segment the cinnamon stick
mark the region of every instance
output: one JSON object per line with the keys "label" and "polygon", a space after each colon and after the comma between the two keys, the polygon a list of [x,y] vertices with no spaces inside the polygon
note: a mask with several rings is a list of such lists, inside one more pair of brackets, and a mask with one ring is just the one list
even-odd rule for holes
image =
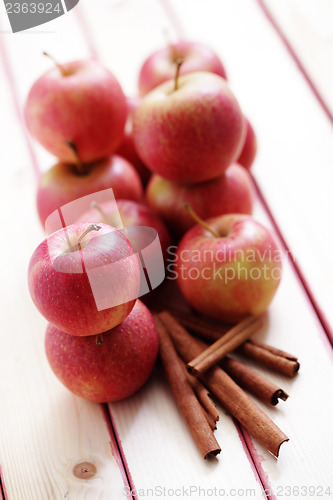
{"label": "cinnamon stick", "polygon": [[166,377],[179,407],[185,418],[190,431],[201,453],[205,459],[209,456],[214,456],[220,453],[221,449],[214,435],[207,418],[188,380],[185,367],[179,358],[165,327],[158,317],[154,317],[159,337],[160,347],[160,356]]}
{"label": "cinnamon stick", "polygon": [[220,361],[229,353],[233,351],[247,340],[250,336],[258,331],[264,324],[263,317],[257,317],[249,316],[233,327],[220,338],[187,364],[189,372],[196,376],[207,371],[210,368]]}
{"label": "cinnamon stick", "polygon": [[216,430],[217,428],[216,422],[210,414],[202,407],[202,410],[209,425],[212,431]]}
{"label": "cinnamon stick", "polygon": [[[273,347],[265,343],[251,340],[247,340],[237,351],[248,358],[254,360],[263,365],[279,373],[292,377],[296,375],[300,367],[297,357]],[[209,342],[214,342],[224,335],[228,329],[227,325],[216,323],[201,317],[198,317],[190,313],[183,313],[178,311],[170,310],[170,313],[176,317],[180,324],[202,339]]]}
{"label": "cinnamon stick", "polygon": [[[224,370],[217,366],[214,366],[207,372],[199,377],[204,384],[225,408],[256,438],[274,455],[278,457],[279,451],[281,444],[289,439],[274,423],[247,395],[231,378]],[[206,344],[194,338],[167,312],[162,312],[159,317],[168,331],[171,338],[178,352],[185,362],[188,362],[199,354],[206,348]]]}
{"label": "cinnamon stick", "polygon": [[249,340],[238,349],[238,352],[250,359],[254,360],[263,365],[277,372],[285,375],[289,377],[295,376],[299,370],[300,366],[297,358],[291,354],[258,341]]}
{"label": "cinnamon stick", "polygon": [[222,367],[238,385],[247,390],[264,402],[274,405],[278,403],[279,399],[286,400],[290,396],[279,387],[262,375],[251,368],[236,360],[227,356],[222,360],[221,365]]}
{"label": "cinnamon stick", "polygon": [[205,410],[212,418],[215,424],[219,419],[219,414],[215,404],[210,395],[209,391],[202,385],[200,381],[188,373],[187,372],[187,377],[189,382],[197,397],[202,406]]}

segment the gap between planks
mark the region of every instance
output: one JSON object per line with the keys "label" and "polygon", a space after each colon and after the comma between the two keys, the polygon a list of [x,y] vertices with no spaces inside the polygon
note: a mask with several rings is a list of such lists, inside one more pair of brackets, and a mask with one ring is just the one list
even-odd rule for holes
{"label": "gap between planks", "polygon": [[128,493],[128,498],[135,500],[139,500],[135,492],[136,491],[133,479],[131,475],[127,461],[121,443],[114,419],[112,415],[111,409],[108,403],[101,404],[103,410],[104,416],[108,429],[110,435],[114,436],[114,440],[117,446],[117,453],[121,462],[121,468],[123,469],[124,475],[123,479],[127,484],[130,489],[130,493]]}
{"label": "gap between planks", "polygon": [[257,0],[258,4],[265,15],[266,18],[274,29],[287,50],[290,56],[294,61],[302,75],[307,82],[312,92],[330,121],[333,125],[333,115],[328,106],[324,98],[321,94],[319,90],[299,57],[287,37],[283,30],[278,23],[273,14],[270,10],[266,4],[264,0]]}
{"label": "gap between planks", "polygon": [[0,500],[7,500],[7,497],[5,487],[1,470],[1,466],[0,469]]}
{"label": "gap between planks", "polygon": [[257,481],[261,484],[263,492],[263,497],[266,498],[267,497],[266,492],[270,491],[270,500],[276,500],[276,496],[273,494],[270,482],[268,477],[266,473],[263,469],[260,458],[257,456],[257,452],[254,447],[249,434],[245,428],[233,417],[232,418],[233,422],[236,428],[245,453],[247,457],[251,467],[253,473]]}

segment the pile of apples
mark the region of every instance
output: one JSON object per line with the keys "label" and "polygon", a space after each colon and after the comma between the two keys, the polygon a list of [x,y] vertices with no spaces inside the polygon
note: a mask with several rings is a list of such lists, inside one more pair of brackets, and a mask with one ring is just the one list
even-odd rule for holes
{"label": "pile of apples", "polygon": [[[140,269],[137,256],[125,233],[117,230],[120,213],[123,226],[150,226],[158,232],[164,256],[173,255],[177,270],[177,282],[187,302],[201,314],[233,323],[248,314],[259,314],[267,308],[279,284],[281,263],[272,261],[271,256],[278,248],[270,231],[252,218],[253,188],[249,170],[256,153],[256,138],[251,124],[245,117],[227,82],[223,63],[211,49],[199,43],[181,41],[154,53],[144,62],[139,75],[139,98],[126,98],[119,83],[110,71],[94,60],[77,61],[61,64],[54,61],[54,67],[35,82],[28,95],[24,112],[29,131],[46,149],[58,158],[58,162],[41,176],[37,192],[37,209],[43,226],[54,212],[80,198],[112,188],[115,200],[93,205],[88,212],[76,214],[76,222],[51,234],[37,247],[30,261],[28,276],[30,293],[37,308],[49,322],[45,341],[47,357],[55,374],[74,393],[96,402],[116,401],[132,394],[147,380],[153,368],[158,350],[158,338],[152,315],[139,299]],[[109,286],[108,268],[121,263],[121,277]],[[248,272],[232,279],[227,275],[237,265],[245,265]],[[170,232],[179,245],[176,255],[170,251]],[[254,251],[254,257],[250,263],[243,257],[249,249]],[[252,269],[266,274],[269,278],[251,276]],[[99,303],[92,284],[98,282]],[[206,250],[211,260],[206,261]]]}
{"label": "pile of apples", "polygon": [[[173,234],[179,238],[194,224],[193,220],[184,209],[184,202],[189,202],[197,215],[204,219],[227,213],[252,213],[253,196],[251,178],[247,171],[253,162],[256,151],[256,139],[251,125],[243,115],[236,99],[227,84],[225,70],[218,56],[210,49],[200,44],[182,41],[151,55],[142,66],[139,78],[139,91],[144,97],[134,116],[133,123],[134,143],[139,155],[154,174],[147,187],[146,196],[148,205],[166,221]],[[179,64],[179,74],[175,77],[177,64]]]}

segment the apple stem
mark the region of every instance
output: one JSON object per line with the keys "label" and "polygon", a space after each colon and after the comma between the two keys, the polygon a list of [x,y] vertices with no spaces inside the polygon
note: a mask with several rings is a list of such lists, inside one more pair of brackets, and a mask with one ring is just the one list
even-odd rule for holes
{"label": "apple stem", "polygon": [[65,227],[65,235],[67,242],[70,252],[76,251],[75,250],[71,244],[70,239],[67,232],[67,227]]}
{"label": "apple stem", "polygon": [[102,208],[97,202],[93,201],[91,204],[91,207],[96,209],[100,214],[102,218],[104,223],[108,224],[108,219],[106,214]]}
{"label": "apple stem", "polygon": [[55,65],[59,70],[64,77],[68,76],[69,74],[65,69],[63,65],[62,65],[51,55],[47,52],[46,53],[44,50],[43,55],[49,58]]}
{"label": "apple stem", "polygon": [[218,232],[213,229],[194,212],[189,203],[185,203],[184,207],[185,209],[195,222],[197,223],[207,230],[216,238],[220,238],[220,236]]}
{"label": "apple stem", "polygon": [[180,69],[182,64],[183,64],[184,60],[185,59],[179,58],[176,61],[176,71],[174,83],[174,90],[175,92],[178,88],[178,81]]}
{"label": "apple stem", "polygon": [[99,345],[103,344],[103,334],[101,333],[99,334],[97,334],[96,337],[96,344]]}
{"label": "apple stem", "polygon": [[76,163],[75,164],[77,171],[78,174],[81,175],[86,175],[86,169],[79,156],[77,148],[75,143],[71,141],[67,141],[67,144],[71,149],[75,156]]}
{"label": "apple stem", "polygon": [[87,227],[87,228],[81,235],[78,239],[77,241],[77,245],[76,245],[80,250],[81,248],[80,244],[83,239],[89,232],[94,231],[99,231],[101,228],[101,226],[99,226],[96,224],[92,224]]}

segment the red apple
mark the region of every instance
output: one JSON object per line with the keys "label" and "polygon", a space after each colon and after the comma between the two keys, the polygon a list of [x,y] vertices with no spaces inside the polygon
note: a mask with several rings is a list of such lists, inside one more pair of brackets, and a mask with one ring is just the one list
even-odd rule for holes
{"label": "red apple", "polygon": [[249,314],[258,315],[264,312],[270,303],[279,285],[282,265],[280,252],[273,236],[269,230],[251,217],[238,214],[232,214],[210,219],[206,221],[207,226],[212,230],[213,234],[207,228],[197,224],[187,232],[181,241],[177,250],[175,271],[178,275],[177,280],[182,293],[190,305],[200,313],[208,317],[228,322],[237,322]]}
{"label": "red apple", "polygon": [[169,181],[157,175],[153,175],[147,187],[146,198],[148,206],[164,220],[172,233],[179,237],[196,223],[183,207],[187,201],[193,209],[201,218],[205,219],[229,213],[238,213],[251,214],[253,202],[253,187],[251,177],[244,168],[236,164],[232,164],[220,177],[203,183],[183,185]]}
{"label": "red apple", "polygon": [[55,67],[40,77],[34,84],[30,90],[24,110],[27,126],[32,135],[50,152],[65,162],[76,162],[73,153],[67,146],[68,140],[75,143],[82,162],[86,163],[98,160],[113,153],[122,141],[127,112],[126,99],[118,82],[109,70],[93,59],[70,62]]}
{"label": "red apple", "polygon": [[243,148],[241,153],[237,161],[240,165],[249,170],[255,158],[257,150],[257,142],[255,133],[251,124],[247,118],[245,118],[246,122],[246,136]]}
{"label": "red apple", "polygon": [[145,96],[133,115],[133,134],[136,148],[140,157],[152,171],[171,181],[188,184],[209,180],[222,174],[226,169],[239,155],[245,139],[245,122],[239,105],[225,80],[217,75],[206,72],[196,72],[162,84]]}
{"label": "red apple", "polygon": [[76,337],[62,332],[49,323],[46,331],[45,344],[47,357],[53,371],[60,381],[73,393],[84,398],[98,403],[119,401],[135,393],[147,380],[154,366],[158,350],[158,337],[152,316],[147,308],[138,300],[129,316],[118,326],[103,334],[101,344],[96,344],[96,336],[82,337]]}
{"label": "red apple", "polygon": [[84,222],[105,223],[117,228],[131,226],[144,226],[151,227],[157,231],[164,256],[171,242],[169,234],[164,224],[159,217],[152,212],[149,208],[141,204],[128,200],[118,200],[116,201],[108,201],[100,204],[86,212],[80,217],[79,221]]}
{"label": "red apple", "polygon": [[134,166],[138,173],[144,185],[146,185],[149,179],[151,174],[150,170],[146,167],[138,155],[135,148],[133,136],[132,131],[132,115],[135,109],[137,108],[141,101],[139,97],[133,98],[128,97],[127,100],[128,111],[128,115],[125,128],[125,133],[124,138],[117,150],[116,153],[126,159]]}
{"label": "red apple", "polygon": [[84,336],[97,334],[113,328],[126,318],[134,306],[140,287],[140,271],[137,257],[125,236],[120,232],[108,225],[102,224],[95,226],[88,223],[78,223],[55,232],[41,243],[34,252],[30,261],[28,273],[28,281],[31,297],[40,313],[58,329],[72,335]]}
{"label": "red apple", "polygon": [[40,180],[37,193],[37,207],[40,219],[43,225],[48,216],[57,209],[66,204],[81,197],[112,187],[115,198],[124,198],[139,201],[142,197],[143,192],[141,182],[138,174],[129,162],[119,156],[115,156],[90,164],[84,166],[84,173],[78,170],[76,166],[72,164],[59,163],[43,174]]}
{"label": "red apple", "polygon": [[178,42],[158,50],[149,56],[142,65],[139,76],[139,83],[138,83],[140,95],[143,95],[162,83],[174,78],[174,70],[177,60],[181,59],[184,61],[180,71],[182,75],[198,71],[206,71],[214,73],[226,79],[226,74],[222,63],[220,59],[214,51],[205,45],[200,43],[182,40]]}

